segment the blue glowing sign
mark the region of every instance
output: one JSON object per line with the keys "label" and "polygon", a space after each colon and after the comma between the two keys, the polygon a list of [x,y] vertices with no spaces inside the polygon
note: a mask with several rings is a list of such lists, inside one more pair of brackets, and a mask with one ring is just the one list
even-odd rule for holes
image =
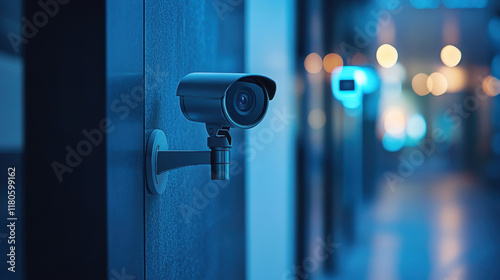
{"label": "blue glowing sign", "polygon": [[331,81],[332,91],[335,98],[342,102],[343,106],[347,108],[353,109],[361,106],[363,93],[373,93],[380,87],[380,81],[378,75],[373,69],[367,67],[351,66],[337,67],[332,74]]}
{"label": "blue glowing sign", "polygon": [[355,74],[356,70],[359,70],[359,67],[351,66],[337,67],[332,74],[331,82],[332,84],[332,91],[335,98],[342,102],[343,105],[348,108],[356,108],[360,106],[362,102],[362,95],[361,86],[355,78]]}

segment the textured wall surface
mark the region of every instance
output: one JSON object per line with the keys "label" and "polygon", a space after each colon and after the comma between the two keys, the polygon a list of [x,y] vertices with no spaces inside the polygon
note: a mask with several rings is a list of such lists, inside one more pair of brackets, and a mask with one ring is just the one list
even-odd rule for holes
{"label": "textured wall surface", "polygon": [[[146,194],[145,213],[146,279],[243,279],[245,275],[244,181],[244,157],[233,148],[231,155],[232,167],[231,179],[229,183],[214,182],[209,180],[209,166],[200,166],[183,168],[169,173],[169,180],[165,193],[157,196]],[[239,4],[226,11],[218,2],[201,0],[197,1],[173,1],[145,0],[145,55],[146,95],[145,112],[146,134],[155,127],[165,131],[170,149],[206,149],[206,133],[204,124],[190,122],[183,117],[179,105],[179,101],[175,94],[177,85],[181,78],[190,72],[201,71],[228,72],[243,72],[244,36],[243,4]],[[243,130],[232,130],[233,146],[243,141]],[[221,1],[229,5],[239,1]]]}
{"label": "textured wall surface", "polygon": [[107,86],[106,102],[107,116],[112,125],[107,134],[106,148],[107,168],[107,235],[108,255],[107,253],[109,279],[123,279],[127,276],[133,276],[135,280],[144,279],[144,192],[143,184],[144,180],[144,162],[143,149],[144,119],[143,60],[144,55],[143,40],[143,0],[128,0],[126,6],[122,0],[107,0],[106,5],[106,76]]}

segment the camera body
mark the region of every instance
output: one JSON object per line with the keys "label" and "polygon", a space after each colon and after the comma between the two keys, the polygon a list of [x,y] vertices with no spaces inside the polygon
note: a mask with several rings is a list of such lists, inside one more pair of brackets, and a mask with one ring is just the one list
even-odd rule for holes
{"label": "camera body", "polygon": [[257,125],[263,118],[267,112],[269,101],[273,99],[276,91],[276,83],[271,79],[264,76],[258,75],[235,73],[192,73],[185,76],[178,85],[177,94],[180,98],[180,106],[183,113],[186,118],[192,121],[205,123],[208,125],[212,125],[224,127],[251,128]]}
{"label": "camera body", "polygon": [[177,94],[180,98],[180,105],[182,112],[187,119],[197,122],[205,123],[208,134],[207,145],[210,150],[204,151],[173,151],[167,150],[166,134],[161,130],[155,129],[149,135],[146,151],[146,163],[148,188],[151,194],[160,194],[165,191],[167,178],[167,171],[187,166],[206,164],[211,164],[211,179],[216,180],[229,180],[230,162],[231,136],[229,132],[230,128],[234,127],[247,129],[255,126],[261,121],[267,112],[269,101],[273,99],[276,91],[276,83],[271,79],[261,75],[226,73],[192,73],[185,76],[180,82],[177,89]]}

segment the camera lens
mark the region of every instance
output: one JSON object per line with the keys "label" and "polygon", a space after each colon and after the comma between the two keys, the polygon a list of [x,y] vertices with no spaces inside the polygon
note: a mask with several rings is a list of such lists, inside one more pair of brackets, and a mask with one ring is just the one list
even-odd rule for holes
{"label": "camera lens", "polygon": [[238,110],[241,113],[245,113],[251,110],[253,106],[254,102],[254,98],[253,97],[247,90],[244,90],[238,94],[235,101],[236,102],[236,106]]}
{"label": "camera lens", "polygon": [[227,115],[230,119],[230,121],[240,127],[245,127],[247,128],[252,127],[258,123],[262,119],[266,112],[268,101],[265,89],[255,80],[247,79],[249,80],[241,80],[236,82],[229,88],[224,102],[225,106],[225,110],[227,110]]}

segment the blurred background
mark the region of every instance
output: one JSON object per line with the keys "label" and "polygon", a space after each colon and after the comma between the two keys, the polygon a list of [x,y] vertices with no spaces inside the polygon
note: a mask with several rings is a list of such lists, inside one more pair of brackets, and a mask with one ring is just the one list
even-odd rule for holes
{"label": "blurred background", "polygon": [[[226,2],[225,10],[216,10],[221,1],[203,1],[215,15],[244,17],[244,71],[267,75],[276,80],[278,91],[264,122],[245,134],[243,143],[232,148],[245,156],[244,216],[245,224],[244,274],[247,279],[432,279],[497,279],[500,269],[496,264],[500,256],[500,96],[500,12],[500,2],[491,0],[359,0],[351,1],[317,0],[275,1],[243,0]],[[1,1],[0,7],[0,161],[2,170],[12,164],[22,166],[24,146],[23,44],[13,43],[10,32],[21,33],[22,1]],[[6,233],[0,229],[0,244],[5,242]],[[186,5],[201,5],[187,1]]]}
{"label": "blurred background", "polygon": [[[495,279],[499,273],[494,261],[500,256],[498,217],[499,212],[500,128],[499,98],[500,88],[500,13],[498,1],[444,0],[406,0],[334,1],[308,0],[281,4],[247,2],[248,68],[280,79],[278,98],[288,99],[275,107],[290,108],[296,117],[291,120],[293,143],[277,138],[257,160],[247,190],[249,256],[248,276],[252,279],[268,279],[270,270],[283,279]],[[268,170],[290,165],[291,160],[295,165],[284,183],[281,176],[262,176]],[[343,92],[339,86],[342,80],[355,80],[356,89]],[[273,249],[290,233],[289,251]],[[289,206],[280,220],[269,218],[284,205]],[[283,186],[283,192],[273,197],[275,186]],[[335,249],[322,251],[330,241]],[[260,125],[249,135],[259,135]],[[289,261],[282,269],[279,260]],[[275,20],[283,25],[275,28]],[[286,155],[283,161],[274,160]]]}

